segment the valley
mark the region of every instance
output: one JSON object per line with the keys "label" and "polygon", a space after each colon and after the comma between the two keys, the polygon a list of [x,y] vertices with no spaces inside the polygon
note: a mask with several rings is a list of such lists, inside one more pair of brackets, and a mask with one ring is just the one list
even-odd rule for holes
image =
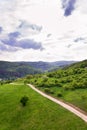
{"label": "valley", "polygon": [[[50,100],[42,96],[30,88],[27,84],[31,84],[33,85],[39,90],[43,92],[47,95],[55,98],[72,106],[76,107],[76,109],[82,111],[86,116],[87,112],[87,64],[87,60],[86,60],[79,62],[64,66],[64,67],[53,70],[49,72],[47,71],[43,73],[33,74],[27,74],[26,76],[17,78],[13,80],[1,80],[0,83],[0,126],[1,130],[10,130],[8,129],[15,130],[37,130],[38,127],[38,130],[58,130],[68,130],[72,130],[76,129],[81,130],[86,130],[87,128],[87,124],[85,121],[66,109]],[[21,105],[20,101],[23,96],[24,98],[24,96],[28,97],[28,101],[25,107]],[[6,67],[10,69],[8,66]]]}

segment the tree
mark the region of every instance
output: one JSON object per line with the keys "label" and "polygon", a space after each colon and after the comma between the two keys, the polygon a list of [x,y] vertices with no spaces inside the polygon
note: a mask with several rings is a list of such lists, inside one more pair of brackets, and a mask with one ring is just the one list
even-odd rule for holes
{"label": "tree", "polygon": [[26,106],[26,105],[28,101],[29,100],[27,96],[23,96],[20,101],[22,105],[22,106]]}

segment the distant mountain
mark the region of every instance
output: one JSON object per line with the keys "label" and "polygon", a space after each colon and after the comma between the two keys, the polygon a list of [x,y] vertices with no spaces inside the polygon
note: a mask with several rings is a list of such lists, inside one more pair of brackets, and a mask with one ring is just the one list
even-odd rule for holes
{"label": "distant mountain", "polygon": [[14,62],[0,61],[0,79],[13,79],[17,78],[22,77],[28,74],[35,74],[40,73],[42,72],[38,69],[36,69],[29,65],[25,63],[21,62]]}
{"label": "distant mountain", "polygon": [[68,66],[65,66],[65,69],[71,68],[72,69],[85,68],[87,68],[87,60],[82,60],[84,61],[80,61],[76,63],[74,63]]}
{"label": "distant mountain", "polygon": [[32,74],[43,73],[41,72],[49,71],[57,69],[61,67],[63,67],[67,65],[69,65],[75,62],[73,61],[65,61],[49,62],[41,62],[43,61],[35,62],[12,62],[4,61],[0,61],[0,79],[14,79],[20,77],[24,77],[25,75]]}
{"label": "distant mountain", "polygon": [[73,63],[75,63],[75,61],[62,61],[50,62],[46,62],[40,61],[38,62],[23,62],[26,63],[28,65],[29,65],[35,68],[36,69],[40,69],[42,72],[47,71],[48,71],[60,68],[61,67],[63,67],[69,65]]}
{"label": "distant mountain", "polygon": [[58,61],[54,62],[51,62],[51,65],[54,66],[54,70],[57,69],[59,69],[72,64],[78,62],[76,61]]}

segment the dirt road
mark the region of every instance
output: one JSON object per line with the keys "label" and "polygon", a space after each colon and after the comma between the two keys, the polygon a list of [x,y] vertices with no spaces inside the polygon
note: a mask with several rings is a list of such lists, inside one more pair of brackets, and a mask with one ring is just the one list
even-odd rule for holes
{"label": "dirt road", "polygon": [[87,122],[87,115],[86,115],[81,112],[77,110],[71,106],[61,101],[50,96],[42,92],[33,86],[34,85],[28,84],[28,86],[29,86],[34,90],[43,96],[56,103],[60,105],[65,108],[79,117],[86,122]]}

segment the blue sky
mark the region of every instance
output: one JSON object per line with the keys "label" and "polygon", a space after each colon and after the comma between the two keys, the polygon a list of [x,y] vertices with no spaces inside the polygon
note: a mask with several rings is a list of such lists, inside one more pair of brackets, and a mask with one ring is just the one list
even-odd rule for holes
{"label": "blue sky", "polygon": [[0,60],[17,61],[49,61],[68,60],[82,60],[87,59],[87,0],[0,0]]}

